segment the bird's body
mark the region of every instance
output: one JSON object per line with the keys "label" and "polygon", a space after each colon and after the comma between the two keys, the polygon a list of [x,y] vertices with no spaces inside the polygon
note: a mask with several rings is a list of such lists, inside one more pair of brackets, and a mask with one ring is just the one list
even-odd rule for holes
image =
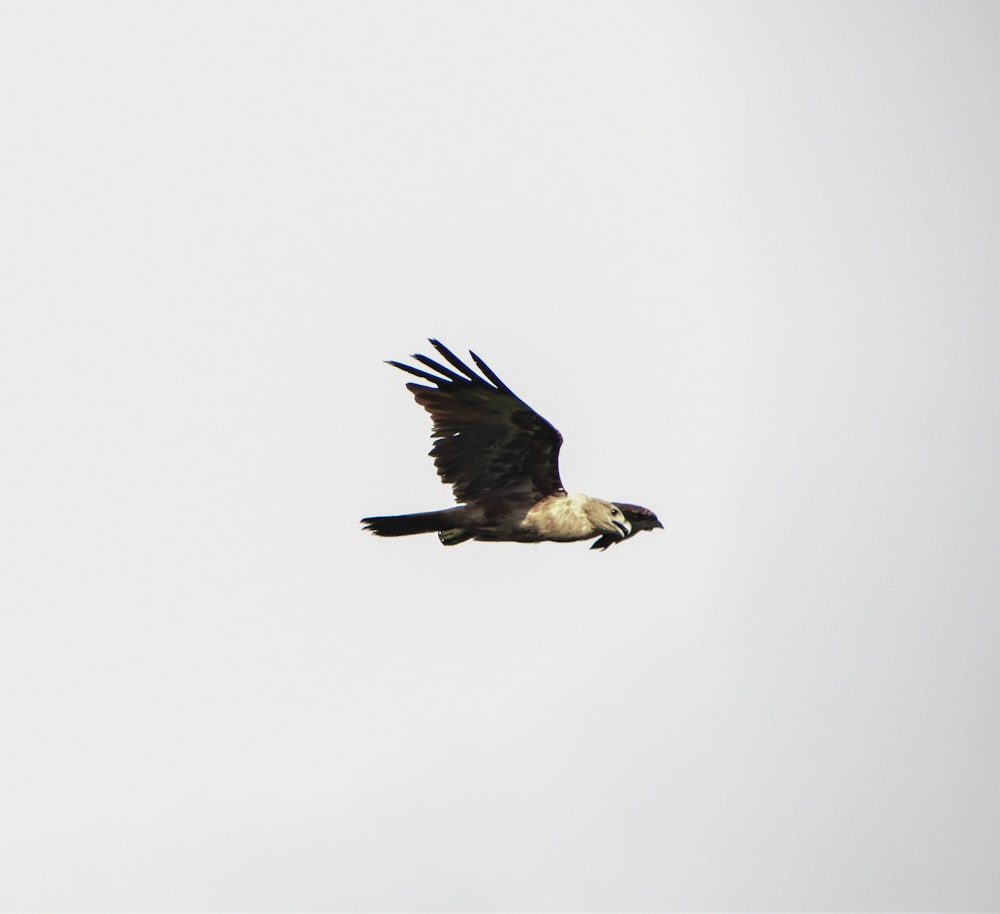
{"label": "bird's body", "polygon": [[442,480],[451,485],[460,504],[445,510],[402,515],[363,518],[364,528],[380,536],[402,536],[436,531],[442,544],[453,545],[472,539],[531,543],[545,541],[568,542],[598,538],[591,548],[604,548],[641,530],[662,526],[650,510],[633,505],[619,504],[564,491],[558,470],[558,453],[563,439],[557,430],[513,393],[475,353],[470,354],[485,378],[475,372],[435,339],[430,341],[451,367],[417,354],[413,357],[431,371],[397,362],[388,363],[436,385],[406,384],[418,403],[433,416],[435,444],[431,452]]}

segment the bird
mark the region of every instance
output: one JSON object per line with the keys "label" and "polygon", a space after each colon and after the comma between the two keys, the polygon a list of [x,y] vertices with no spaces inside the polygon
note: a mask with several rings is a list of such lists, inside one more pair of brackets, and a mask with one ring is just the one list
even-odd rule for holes
{"label": "bird", "polygon": [[430,453],[442,482],[451,486],[458,505],[441,510],[362,518],[363,529],[383,538],[435,532],[443,545],[452,546],[471,540],[534,543],[545,541],[574,542],[597,538],[590,548],[603,550],[642,531],[664,526],[650,509],[633,504],[609,501],[566,491],[560,478],[558,459],[563,439],[555,427],[517,396],[475,352],[468,352],[480,374],[433,337],[429,341],[445,364],[419,353],[411,356],[421,367],[391,360],[386,363],[431,384],[409,382],[406,387],[432,418],[434,444]]}

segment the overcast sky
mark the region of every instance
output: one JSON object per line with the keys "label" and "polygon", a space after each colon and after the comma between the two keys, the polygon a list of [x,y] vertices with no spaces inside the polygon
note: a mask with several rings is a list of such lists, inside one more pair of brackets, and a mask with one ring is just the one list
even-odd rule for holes
{"label": "overcast sky", "polygon": [[[852,3],[9,3],[0,8],[0,364],[2,445],[0,615],[0,908],[28,910],[984,910],[1000,900],[1000,13],[994,2]],[[427,350],[426,336],[483,356],[509,385],[564,433],[563,479],[573,491],[650,506],[666,525],[599,555],[583,545],[440,544],[431,536],[381,540],[361,532],[359,517],[447,507],[452,501],[428,458],[430,422],[383,360]]]}

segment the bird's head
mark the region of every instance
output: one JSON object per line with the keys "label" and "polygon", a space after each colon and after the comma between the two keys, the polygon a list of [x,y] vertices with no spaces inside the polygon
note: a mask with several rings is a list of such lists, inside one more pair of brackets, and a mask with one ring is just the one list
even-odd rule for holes
{"label": "bird's head", "polygon": [[585,506],[586,515],[597,531],[614,536],[619,539],[624,539],[630,535],[632,528],[631,523],[616,504],[598,499],[589,498]]}
{"label": "bird's head", "polygon": [[[641,531],[662,528],[662,524],[653,512],[641,506],[625,503],[613,503],[623,514],[626,522],[630,525],[630,532],[626,538],[630,537]],[[614,535],[603,534],[592,544],[591,549],[605,550],[610,546],[622,540],[619,529]]]}

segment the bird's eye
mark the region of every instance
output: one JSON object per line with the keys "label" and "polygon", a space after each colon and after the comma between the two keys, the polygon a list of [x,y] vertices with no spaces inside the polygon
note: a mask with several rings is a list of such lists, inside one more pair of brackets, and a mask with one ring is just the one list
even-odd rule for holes
{"label": "bird's eye", "polygon": [[611,513],[612,516],[618,516],[619,512],[617,508],[612,508]]}

